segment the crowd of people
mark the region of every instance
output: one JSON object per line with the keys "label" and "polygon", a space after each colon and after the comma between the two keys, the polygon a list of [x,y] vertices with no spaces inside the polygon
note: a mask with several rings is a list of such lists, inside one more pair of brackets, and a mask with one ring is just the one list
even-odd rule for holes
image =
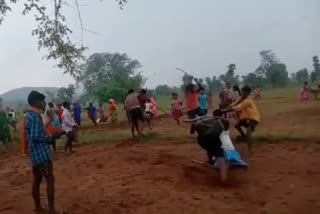
{"label": "crowd of people", "polygon": [[[237,85],[231,86],[229,83],[221,90],[219,108],[215,110],[213,116],[208,115],[209,109],[213,109],[212,102],[212,94],[205,94],[205,88],[196,80],[197,86],[193,84],[188,84],[185,89],[185,105],[177,93],[172,93],[171,104],[171,117],[180,125],[182,114],[186,113],[191,123],[190,134],[197,132],[199,145],[207,152],[208,162],[220,168],[221,176],[221,180],[225,181],[227,177],[227,170],[230,164],[247,166],[241,159],[239,154],[234,148],[228,132],[230,124],[228,120],[233,117],[237,118],[237,123],[236,128],[242,137],[248,140],[250,152],[251,150],[251,135],[260,121],[259,113],[253,101],[249,96],[252,93],[250,87],[243,87],[241,91]],[[47,188],[48,204],[50,213],[55,213],[54,198],[54,182],[53,169],[50,145],[56,150],[56,140],[65,135],[66,139],[64,148],[65,152],[73,152],[73,144],[79,144],[79,130],[81,126],[82,116],[82,111],[86,110],[89,118],[95,127],[109,119],[112,124],[116,124],[118,120],[118,108],[114,99],[109,99],[109,105],[108,112],[105,112],[104,107],[101,103],[97,109],[91,102],[87,108],[82,108],[78,101],[54,105],[54,103],[46,104],[44,95],[33,90],[28,97],[28,102],[30,106],[24,117],[23,126],[23,130],[22,151],[30,156],[33,170],[33,177],[32,194],[37,212],[42,210],[40,199],[40,184],[43,177],[47,180]],[[152,131],[151,123],[152,119],[157,113],[157,105],[155,99],[147,94],[146,90],[142,89],[137,92],[130,88],[124,102],[124,108],[131,128],[132,136],[143,135],[139,122],[146,123]],[[0,110],[0,124],[5,126],[0,126],[1,132],[8,129],[8,125],[15,125],[7,117],[6,113]],[[0,140],[7,145],[8,139],[8,135],[1,135]],[[246,128],[245,132],[242,128]]]}

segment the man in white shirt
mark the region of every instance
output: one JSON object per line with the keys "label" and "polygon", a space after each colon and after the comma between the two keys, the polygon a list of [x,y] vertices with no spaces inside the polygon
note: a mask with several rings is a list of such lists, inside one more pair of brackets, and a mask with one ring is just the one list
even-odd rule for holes
{"label": "man in white shirt", "polygon": [[67,138],[64,151],[65,149],[66,153],[69,148],[69,152],[73,152],[72,149],[72,144],[74,140],[74,135],[73,128],[78,125],[73,121],[70,111],[70,103],[68,102],[64,102],[63,105],[64,110],[62,116],[62,130],[66,132]]}

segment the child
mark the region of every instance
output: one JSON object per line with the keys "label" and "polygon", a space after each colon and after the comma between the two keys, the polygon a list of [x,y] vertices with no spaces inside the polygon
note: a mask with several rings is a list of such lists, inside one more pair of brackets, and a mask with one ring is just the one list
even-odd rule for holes
{"label": "child", "polygon": [[203,111],[204,115],[207,115],[208,111],[208,97],[205,93],[205,89],[202,87],[199,89],[200,93],[198,96],[200,107],[201,110]]}
{"label": "child", "polygon": [[309,91],[308,82],[305,82],[303,87],[300,92],[300,100],[301,102],[309,100]]}
{"label": "child", "polygon": [[116,124],[118,120],[117,116],[118,112],[118,109],[116,103],[114,99],[110,99],[109,102],[109,116],[111,120],[112,123],[115,124]]}
{"label": "child", "polygon": [[35,204],[36,212],[43,212],[43,208],[41,207],[40,196],[40,185],[43,177],[45,177],[47,185],[47,192],[49,212],[51,214],[55,214],[54,195],[54,179],[52,161],[49,145],[49,142],[53,139],[58,139],[64,133],[57,133],[51,136],[46,135],[44,127],[42,120],[41,113],[45,107],[45,96],[37,91],[32,91],[28,96],[28,102],[31,107],[26,114],[24,130],[24,135],[27,139],[22,142],[26,142],[29,149],[29,154],[32,164],[33,178],[32,193],[33,199]]}
{"label": "child", "polygon": [[153,116],[152,110],[153,106],[152,102],[151,104],[151,99],[147,99],[147,101],[145,105],[145,115],[148,126],[150,130],[152,130],[151,125],[151,120]]}
{"label": "child", "polygon": [[179,100],[178,95],[177,93],[172,93],[171,106],[171,114],[173,119],[176,120],[178,126],[179,124],[180,126],[180,118],[182,115],[182,102],[183,101]]}
{"label": "child", "polygon": [[64,150],[66,153],[69,148],[69,152],[73,152],[72,148],[72,144],[74,140],[74,128],[78,126],[76,124],[73,120],[70,111],[71,107],[69,102],[64,102],[63,104],[64,112],[63,110],[62,121],[62,130],[66,133],[67,137],[67,139]]}
{"label": "child", "polygon": [[93,105],[92,103],[89,103],[89,107],[87,108],[88,112],[88,116],[90,120],[91,119],[95,127],[96,126],[97,126],[96,118],[96,114],[97,110]]}
{"label": "child", "polygon": [[[247,139],[249,152],[251,153],[251,144],[252,144],[251,140],[252,131],[253,133],[260,120],[260,115],[258,110],[252,99],[248,97],[251,93],[251,88],[247,86],[246,86],[242,88],[242,91],[241,102],[235,106],[229,108],[223,111],[226,112],[231,111],[235,111],[239,112],[239,115],[240,119],[238,123],[235,127],[239,132],[241,135],[241,137]],[[247,131],[245,134],[241,127],[245,127]]]}

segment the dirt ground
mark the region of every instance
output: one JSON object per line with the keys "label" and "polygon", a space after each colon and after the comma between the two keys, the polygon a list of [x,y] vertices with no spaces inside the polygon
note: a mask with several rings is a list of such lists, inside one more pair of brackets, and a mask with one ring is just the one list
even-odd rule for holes
{"label": "dirt ground", "polygon": [[[176,144],[160,143],[144,144],[129,142],[120,142],[116,144],[88,145],[78,147],[76,154],[55,153],[54,158],[54,172],[56,179],[56,203],[58,208],[71,213],[95,213],[99,214],[106,213],[202,213],[216,213],[220,214],[229,213],[270,213],[274,214],[287,213],[301,213],[316,214],[320,212],[319,187],[320,175],[319,157],[320,145],[312,142],[296,142],[276,144],[262,144],[255,147],[253,156],[248,170],[238,169],[230,170],[228,183],[224,188],[218,181],[218,172],[214,169],[191,162],[192,159],[204,160],[205,155],[198,145],[193,143],[182,143]],[[0,170],[1,177],[0,182],[1,195],[0,200],[0,213],[13,214],[26,214],[33,213],[33,205],[30,193],[32,176],[28,159],[24,157],[1,163]],[[238,149],[245,160],[246,148],[245,144],[239,144]],[[45,184],[42,184],[42,201],[46,205]]]}
{"label": "dirt ground", "polygon": [[[54,153],[54,172],[56,179],[56,204],[58,209],[73,214],[122,214],[165,214],[169,213],[198,214],[278,214],[299,213],[316,214],[320,213],[320,131],[319,127],[320,113],[318,100],[300,104],[293,93],[289,97],[287,91],[270,94],[256,102],[263,118],[255,134],[255,142],[248,170],[234,169],[229,171],[229,179],[226,186],[220,184],[217,170],[209,167],[192,162],[192,159],[205,160],[207,155],[196,143],[196,137],[189,135],[189,124],[184,124],[178,128],[174,121],[167,117],[153,121],[154,133],[145,137],[139,141],[132,141],[128,125],[122,124],[117,126],[105,125],[95,129],[89,122],[81,134],[81,141],[84,145],[77,148],[75,154],[67,154],[60,152]],[[16,156],[18,150],[12,146],[9,153],[0,153],[0,214],[34,214],[31,193],[32,172],[29,158]],[[246,144],[235,144],[244,161],[248,161]],[[42,203],[47,207],[45,182],[42,183]],[[232,128],[232,137],[236,134]],[[62,141],[58,146],[64,146]]]}

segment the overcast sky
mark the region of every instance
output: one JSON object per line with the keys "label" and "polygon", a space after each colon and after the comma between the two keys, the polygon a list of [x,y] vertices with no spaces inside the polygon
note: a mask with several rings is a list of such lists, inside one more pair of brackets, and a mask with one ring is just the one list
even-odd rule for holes
{"label": "overcast sky", "polygon": [[[158,84],[180,85],[182,73],[174,69],[180,67],[199,77],[218,75],[224,72],[228,63],[236,63],[239,74],[244,74],[254,71],[259,64],[259,51],[266,49],[272,49],[287,66],[290,73],[305,67],[312,69],[312,55],[320,55],[320,30],[319,26],[320,16],[320,0],[267,0],[263,1],[251,0],[130,0],[121,11],[114,0],[80,0],[82,17],[85,28],[101,33],[103,35],[97,35],[89,33],[84,33],[84,43],[89,49],[86,54],[91,54],[95,52],[125,52],[132,58],[137,59],[142,63],[144,75],[148,77],[147,87],[153,87]],[[0,94],[14,88],[26,86],[65,86],[75,81],[68,75],[62,75],[63,71],[53,67],[55,62],[42,60],[45,51],[38,52],[36,39],[31,36],[31,31],[34,27],[33,16],[25,17],[21,15],[21,7],[14,7],[11,14],[7,16],[5,22],[0,27]],[[74,40],[79,42],[80,34],[80,27],[75,8],[70,7],[66,10],[69,24],[74,31]]]}

